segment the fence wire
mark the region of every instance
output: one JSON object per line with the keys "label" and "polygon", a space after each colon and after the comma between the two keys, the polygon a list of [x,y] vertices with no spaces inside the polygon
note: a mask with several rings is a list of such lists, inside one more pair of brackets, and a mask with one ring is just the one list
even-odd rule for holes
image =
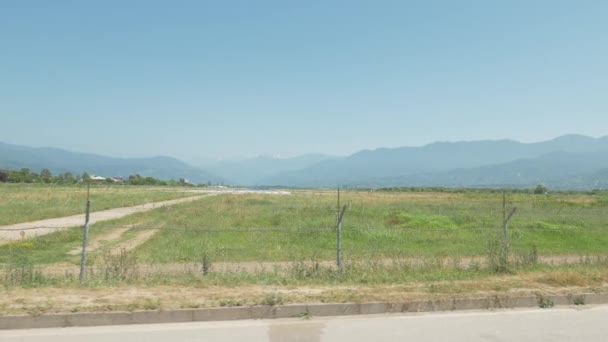
{"label": "fence wire", "polygon": [[[505,209],[518,208],[509,224],[505,242],[502,218],[504,212],[501,200],[484,201],[470,200],[465,203],[457,200],[417,203],[390,203],[384,207],[369,205],[363,195],[356,194],[345,200],[346,209],[340,238],[337,233],[337,206],[331,203],[317,204],[313,195],[297,203],[282,203],[270,214],[270,219],[253,224],[245,205],[240,206],[230,197],[218,198],[222,211],[208,217],[226,216],[224,224],[200,219],[190,226],[186,220],[171,222],[171,209],[163,208],[168,218],[155,218],[163,224],[152,221],[131,225],[102,222],[91,225],[88,246],[87,272],[120,273],[121,267],[171,274],[177,270],[187,270],[211,274],[215,272],[271,271],[306,263],[336,268],[338,238],[341,246],[341,257],[344,264],[360,262],[384,265],[394,262],[426,262],[430,260],[462,260],[466,266],[493,257],[503,245],[508,246],[511,258],[519,260],[537,260],[558,263],[608,255],[608,206],[564,201],[557,204],[543,199],[505,201]],[[0,266],[9,269],[28,265],[54,272],[70,271],[77,267],[82,249],[83,227],[42,226],[0,229],[0,233],[24,233],[20,238],[0,243]],[[311,219],[289,224],[283,223],[293,217],[303,217]],[[231,216],[245,217],[244,222],[237,225]],[[248,205],[258,205],[262,200],[255,198]],[[70,265],[62,269],[57,264]],[[276,218],[276,224],[267,224]]]}

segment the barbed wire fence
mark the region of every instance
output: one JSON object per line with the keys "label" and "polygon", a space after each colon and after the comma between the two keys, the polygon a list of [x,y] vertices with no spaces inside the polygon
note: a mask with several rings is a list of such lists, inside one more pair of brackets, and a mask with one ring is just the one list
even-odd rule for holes
{"label": "barbed wire fence", "polygon": [[[336,216],[335,226],[317,227],[186,227],[159,227],[142,225],[118,227],[102,226],[92,228],[96,233],[119,231],[123,234],[149,231],[154,233],[171,234],[185,249],[176,251],[157,243],[154,251],[142,244],[125,248],[124,240],[105,246],[98,245],[89,250],[89,221],[91,202],[87,198],[86,219],[82,228],[82,244],[79,281],[85,283],[88,269],[94,270],[94,263],[112,254],[123,258],[128,251],[143,248],[142,263],[139,267],[165,271],[179,269],[179,265],[197,266],[204,275],[216,270],[226,272],[237,272],[263,269],[276,271],[284,267],[305,261],[333,268],[339,275],[350,264],[357,262],[383,264],[395,262],[425,263],[429,260],[452,262],[457,259],[468,265],[474,265],[483,257],[495,257],[498,267],[507,267],[514,254],[535,263],[541,259],[542,248],[546,248],[546,262],[568,262],[568,258],[573,259],[585,257],[584,253],[576,253],[585,249],[585,243],[592,240],[604,241],[608,231],[605,226],[584,227],[555,227],[541,224],[533,225],[517,224],[517,213],[525,212],[527,208],[509,203],[503,194],[501,208],[494,205],[483,208],[486,214],[492,216],[502,214],[501,227],[486,226],[434,227],[349,225],[349,214],[366,215],[365,208],[357,208],[356,204],[341,204],[339,194],[336,209],[329,208],[316,211]],[[35,227],[6,229],[2,231],[68,230],[72,227]],[[560,245],[572,253],[554,256],[551,247]],[[547,246],[536,246],[535,241],[539,236],[553,241]],[[562,208],[540,208],[558,216],[566,211]],[[494,247],[487,242],[493,239],[499,242]],[[577,238],[577,234],[586,238]],[[89,261],[88,254],[93,256]]]}

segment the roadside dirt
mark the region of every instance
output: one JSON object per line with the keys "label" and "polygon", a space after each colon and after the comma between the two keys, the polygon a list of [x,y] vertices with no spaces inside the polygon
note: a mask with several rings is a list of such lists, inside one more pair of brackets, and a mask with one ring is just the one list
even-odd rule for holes
{"label": "roadside dirt", "polygon": [[15,315],[20,314],[39,315],[47,313],[131,311],[138,310],[162,310],[230,306],[275,305],[274,300],[281,304],[300,303],[391,302],[472,297],[489,297],[502,298],[510,296],[542,295],[563,295],[589,292],[608,293],[608,284],[591,284],[552,286],[542,281],[547,273],[531,273],[523,275],[508,275],[473,281],[453,281],[426,283],[363,285],[348,284],[283,286],[259,285],[252,285],[228,287],[162,286],[137,286],[121,285],[110,287],[89,287],[6,289],[0,297],[0,315]]}

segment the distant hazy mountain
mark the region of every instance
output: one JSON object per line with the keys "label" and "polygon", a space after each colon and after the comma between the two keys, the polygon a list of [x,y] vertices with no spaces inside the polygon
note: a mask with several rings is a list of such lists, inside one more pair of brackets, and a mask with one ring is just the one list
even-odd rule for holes
{"label": "distant hazy mountain", "polygon": [[440,172],[409,175],[397,177],[372,180],[367,186],[430,186],[463,187],[532,187],[538,184],[543,184],[555,189],[584,189],[603,188],[608,179],[608,171],[601,172],[597,170],[608,170],[608,150],[593,152],[553,152],[537,158],[516,160],[508,163],[471,168]]}
{"label": "distant hazy mountain", "polygon": [[553,189],[583,189],[608,188],[608,137],[594,138],[578,135],[567,135],[549,141],[534,143],[522,143],[510,140],[455,142],[439,142],[420,147],[382,148],[374,150],[365,150],[346,157],[331,157],[323,155],[308,155],[283,159],[268,157],[261,157],[238,161],[217,162],[207,168],[208,172],[170,157],[132,159],[114,158],[49,148],[33,148],[0,143],[0,168],[28,168],[38,171],[47,167],[54,173],[68,171],[76,173],[87,172],[104,176],[126,176],[137,173],[163,179],[187,178],[196,183],[211,181],[235,185],[254,185],[316,187],[334,187],[338,185],[357,187],[428,186],[463,187],[532,187],[538,184],[544,184]]}
{"label": "distant hazy mountain", "polygon": [[[302,186],[335,186],[339,184],[354,186],[455,186],[528,185],[547,179],[554,181],[561,176],[566,177],[591,173],[599,170],[602,166],[601,162],[596,163],[595,158],[602,158],[603,151],[608,151],[608,137],[594,138],[578,135],[567,135],[552,140],[536,143],[522,143],[510,140],[458,142],[439,142],[420,147],[384,148],[373,150],[365,150],[346,157],[323,161],[309,167],[294,171],[288,171],[262,181],[269,185]],[[558,168],[561,174],[553,174]]]}
{"label": "distant hazy mountain", "polygon": [[223,180],[219,177],[215,176],[208,172],[194,167],[174,158],[168,157],[140,158],[120,158],[108,157],[94,154],[73,152],[52,148],[36,148],[0,143],[0,168],[16,169],[27,168],[37,172],[44,168],[48,168],[52,173],[67,172],[79,173],[86,172],[107,177],[119,176],[126,177],[132,174],[138,174],[167,180],[172,179],[186,178],[195,183],[203,183],[209,181],[218,182]]}
{"label": "distant hazy mountain", "polygon": [[309,167],[325,160],[330,160],[334,158],[330,156],[318,154],[309,154],[290,158],[276,158],[269,156],[263,156],[242,160],[222,161],[207,167],[209,171],[215,174],[220,175],[226,179],[232,184],[252,186],[262,184],[264,179],[271,178],[282,172],[293,171]]}

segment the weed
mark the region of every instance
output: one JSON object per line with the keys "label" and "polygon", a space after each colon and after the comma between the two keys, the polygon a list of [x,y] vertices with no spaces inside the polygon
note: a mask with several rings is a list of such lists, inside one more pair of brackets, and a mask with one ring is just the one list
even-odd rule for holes
{"label": "weed", "polygon": [[28,309],[28,314],[32,316],[39,316],[47,312],[53,307],[53,303],[47,301],[47,302],[36,305]]}
{"label": "weed", "polygon": [[42,285],[48,282],[48,279],[44,276],[40,270],[35,269],[34,265],[27,259],[19,259],[6,266],[4,272],[4,282],[6,285],[28,287]]}
{"label": "weed", "polygon": [[243,301],[241,299],[233,298],[222,298],[224,299],[220,299],[219,303],[221,307],[238,307],[243,305]]}
{"label": "weed", "polygon": [[532,244],[532,245],[529,251],[521,256],[520,259],[520,264],[525,266],[534,265],[538,264],[539,257],[538,256],[538,252],[536,244]]}
{"label": "weed", "polygon": [[496,273],[510,273],[511,271],[509,263],[509,247],[504,244],[501,240],[497,239],[489,239],[487,247],[487,256],[488,268],[492,271]]}
{"label": "weed", "polygon": [[123,281],[134,280],[138,278],[138,269],[137,258],[135,254],[122,248],[118,254],[114,254],[109,250],[102,255],[102,265],[103,279],[106,281]]}
{"label": "weed", "polygon": [[305,311],[307,312],[303,312],[298,315],[298,317],[305,320],[309,320],[312,319],[313,316],[312,315],[309,311]]}
{"label": "weed", "polygon": [[205,251],[202,254],[200,264],[200,268],[203,275],[208,275],[210,271],[212,263],[211,258],[208,253],[209,252]]}
{"label": "weed", "polygon": [[481,268],[481,263],[478,261],[474,260],[469,263],[468,269],[471,271],[479,271]]}
{"label": "weed", "polygon": [[296,279],[308,279],[317,277],[321,274],[321,269],[319,261],[318,261],[313,258],[310,263],[308,263],[301,261],[291,263],[288,269],[289,274]]}
{"label": "weed", "polygon": [[140,303],[140,308],[144,310],[159,310],[161,307],[161,300],[158,298],[145,298],[141,304]]}
{"label": "weed", "polygon": [[264,305],[273,306],[281,305],[284,303],[284,299],[282,295],[281,294],[277,292],[273,292],[266,295],[262,300],[260,304]]}
{"label": "weed", "polygon": [[539,307],[542,308],[550,308],[554,307],[554,303],[552,299],[546,297],[541,294],[538,295],[538,299]]}
{"label": "weed", "polygon": [[581,305],[585,305],[585,300],[584,296],[575,296],[573,300],[574,305],[578,305],[577,306]]}

